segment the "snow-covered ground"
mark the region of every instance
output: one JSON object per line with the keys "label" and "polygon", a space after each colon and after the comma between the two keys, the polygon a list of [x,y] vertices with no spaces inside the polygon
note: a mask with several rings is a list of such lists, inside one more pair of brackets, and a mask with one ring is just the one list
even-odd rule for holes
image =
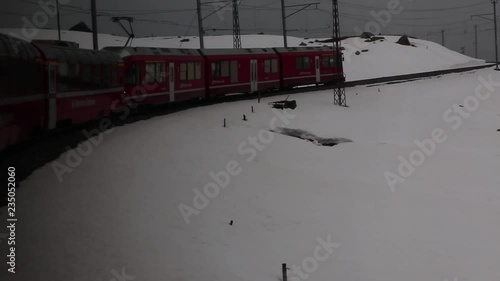
{"label": "snow-covered ground", "polygon": [[[262,103],[246,101],[197,108],[117,128],[99,138],[81,144],[80,150],[90,146],[93,151],[59,181],[51,163],[45,166],[26,179],[17,193],[17,280],[57,280],[108,281],[112,280],[267,281],[281,280],[281,263],[287,263],[289,280],[419,281],[423,280],[494,281],[500,277],[500,134],[500,83],[483,85],[484,81],[500,81],[500,73],[486,69],[478,71],[400,84],[347,88],[348,108],[333,106],[331,91],[292,95],[299,105],[292,116],[275,113],[266,103],[283,97],[265,98]],[[265,133],[273,126],[303,129],[322,137],[343,137],[354,141],[333,147],[322,147],[306,141],[282,135]],[[226,188],[217,188],[211,172],[222,174],[233,173]],[[420,162],[412,174],[398,171],[402,156],[407,161]],[[390,188],[385,177],[388,173],[405,180]],[[59,164],[68,165],[78,160],[68,158],[74,150],[59,157]],[[193,212],[187,225],[179,207]],[[208,185],[209,199],[194,196]],[[7,209],[1,208],[0,220],[5,221]],[[424,150],[415,144],[416,139],[426,143]],[[3,242],[0,246],[3,254],[8,246]],[[221,127],[226,117],[228,128]],[[128,279],[116,278],[124,273]],[[244,113],[249,121],[241,120]],[[227,183],[222,176],[221,186]]]}
{"label": "snow-covered ground", "polygon": [[[400,38],[396,36],[386,36],[386,40],[368,43],[359,38],[348,38],[341,43],[346,48],[344,66],[347,80],[350,81],[421,72],[470,66],[484,64],[484,60],[474,59],[450,50],[438,44],[428,41],[416,39],[409,39],[416,47],[403,46],[395,43]],[[181,48],[199,48],[199,41],[197,37],[166,36],[168,37],[135,38],[132,45],[138,46]],[[275,35],[242,35],[242,44],[244,48],[283,47],[283,37]],[[62,39],[79,43],[82,48],[92,48],[92,34],[82,32],[62,31]],[[232,48],[232,34],[222,36],[205,36],[205,48]],[[128,38],[106,34],[99,34],[99,44],[101,48],[108,46],[123,46]],[[304,43],[308,46],[322,46],[327,44],[315,41],[325,39],[288,37],[289,46],[294,47]],[[29,39],[57,39],[57,31],[41,29],[30,35]],[[0,29],[0,33],[23,35],[23,31],[19,29]],[[187,42],[180,42],[184,40],[190,40]],[[366,53],[361,50],[368,50]],[[357,50],[360,54],[356,55]]]}

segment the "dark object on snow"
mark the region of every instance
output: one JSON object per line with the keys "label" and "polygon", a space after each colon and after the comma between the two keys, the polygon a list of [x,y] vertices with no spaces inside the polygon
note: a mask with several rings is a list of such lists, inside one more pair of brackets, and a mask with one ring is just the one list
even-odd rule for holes
{"label": "dark object on snow", "polygon": [[370,38],[374,36],[374,34],[369,32],[363,32],[360,36],[360,38],[370,39]]}
{"label": "dark object on snow", "polygon": [[464,106],[463,105],[459,105],[459,107],[463,108]]}
{"label": "dark object on snow", "polygon": [[86,23],[82,21],[80,22],[69,29],[71,31],[75,31],[86,32],[90,33],[93,31],[85,24]]}
{"label": "dark object on snow", "polygon": [[243,114],[243,121],[248,121],[245,114],[244,116]]}
{"label": "dark object on snow", "polygon": [[271,102],[268,104],[270,105],[274,108],[279,109],[290,109],[294,110],[297,106],[296,100],[288,101],[288,96],[286,99],[281,101]]}
{"label": "dark object on snow", "polygon": [[307,46],[307,44],[303,42],[298,46]]}
{"label": "dark object on snow", "polygon": [[500,132],[500,129],[498,129],[497,132]]}
{"label": "dark object on snow", "polygon": [[307,43],[312,44],[314,43],[314,41],[310,41]]}
{"label": "dark object on snow", "polygon": [[363,49],[365,50],[361,50],[361,52],[368,52],[370,50],[367,49]]}
{"label": "dark object on snow", "polygon": [[385,37],[379,36],[375,36],[371,38],[372,41],[383,40],[385,39]]}
{"label": "dark object on snow", "polygon": [[356,55],[360,55],[362,53],[360,51],[356,51],[355,53]]}
{"label": "dark object on snow", "polygon": [[185,39],[180,40],[180,42],[188,42],[191,40],[187,38]]}
{"label": "dark object on snow", "polygon": [[233,224],[233,220],[231,220],[229,224],[230,225],[232,226]]}
{"label": "dark object on snow", "polygon": [[395,43],[397,43],[401,45],[407,46],[411,46],[411,42],[409,40],[408,36],[404,35]]}

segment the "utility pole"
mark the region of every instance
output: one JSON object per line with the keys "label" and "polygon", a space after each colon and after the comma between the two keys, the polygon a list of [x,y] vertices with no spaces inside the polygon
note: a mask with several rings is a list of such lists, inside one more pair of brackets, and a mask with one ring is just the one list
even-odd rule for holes
{"label": "utility pole", "polygon": [[478,26],[476,25],[474,26],[475,30],[475,57],[478,58]]}
{"label": "utility pole", "polygon": [[[339,17],[338,0],[332,0],[332,5],[333,27],[333,49],[336,69],[339,71],[343,69],[342,64],[342,52],[340,46],[341,46],[340,25]],[[345,86],[344,82],[345,78],[343,73],[339,73],[335,79],[336,83],[334,86],[334,104],[344,107],[347,107],[346,101]]]}
{"label": "utility pole", "polygon": [[61,41],[61,31],[60,18],[59,1],[60,0],[56,0],[57,17],[58,34],[58,40],[60,44]]}
{"label": "utility pole", "polygon": [[444,35],[444,29],[441,31],[442,35],[442,46],[445,46]]}
{"label": "utility pole", "polygon": [[495,35],[495,56],[496,66],[495,70],[500,70],[499,66],[498,57],[498,43],[497,26],[496,9],[496,5],[498,1],[499,0],[492,0],[494,11],[494,25],[495,31],[494,29]]}
{"label": "utility pole", "polygon": [[93,46],[94,50],[99,50],[98,43],[98,36],[97,19],[97,15],[96,0],[91,0],[92,19],[92,23],[93,39]]}
{"label": "utility pole", "polygon": [[204,49],[204,32],[202,22],[201,4],[201,0],[197,0],[197,7],[198,21],[199,37],[200,45],[200,49]]}
{"label": "utility pole", "polygon": [[287,33],[286,22],[285,5],[285,0],[281,0],[282,18],[283,37],[284,41],[284,47],[287,48],[288,48],[287,39]]}
{"label": "utility pole", "polygon": [[240,25],[239,21],[238,2],[240,0],[233,0],[233,48],[237,49],[241,48],[241,42]]}
{"label": "utility pole", "polygon": [[[288,6],[285,6],[285,4],[284,0],[281,0],[282,18],[283,33],[284,43],[284,47],[286,48],[288,47],[287,40],[287,36],[286,19],[304,10],[313,5],[316,5],[316,9],[318,4],[320,4],[319,2],[307,4],[300,4]],[[286,15],[286,8],[290,8],[293,7],[301,7],[301,8],[288,15]]]}

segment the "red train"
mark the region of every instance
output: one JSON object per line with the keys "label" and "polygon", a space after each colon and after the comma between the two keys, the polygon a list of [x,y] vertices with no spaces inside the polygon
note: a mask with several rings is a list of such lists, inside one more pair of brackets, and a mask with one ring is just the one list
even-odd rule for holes
{"label": "red train", "polygon": [[126,104],[132,98],[135,104],[144,105],[155,105],[195,99],[216,97],[236,93],[247,93],[290,88],[294,86],[331,83],[344,78],[343,69],[338,69],[335,62],[336,52],[331,48],[325,47],[240,49],[178,49],[135,47],[110,47],[100,51],[86,50],[39,43],[29,43],[0,33],[0,151],[10,145],[18,143],[39,132],[82,123],[108,116],[117,103]]}

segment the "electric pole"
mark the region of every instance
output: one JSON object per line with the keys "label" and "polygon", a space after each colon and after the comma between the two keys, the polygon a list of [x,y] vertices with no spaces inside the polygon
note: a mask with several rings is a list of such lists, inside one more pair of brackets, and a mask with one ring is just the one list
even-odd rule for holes
{"label": "electric pole", "polygon": [[286,22],[285,5],[285,0],[281,0],[282,18],[283,37],[284,41],[284,47],[287,48],[288,48],[287,39],[287,33]]}
{"label": "electric pole", "polygon": [[233,48],[237,49],[241,48],[241,41],[240,26],[239,19],[238,4],[238,0],[233,0]]}
{"label": "electric pole", "polygon": [[477,25],[474,26],[475,30],[475,57],[478,58],[478,29]]}
{"label": "electric pole", "polygon": [[201,5],[201,1],[199,0],[197,0],[197,7],[198,21],[199,37],[200,45],[200,49],[204,49],[204,32],[202,23],[203,19],[202,20]]}
{"label": "electric pole", "polygon": [[495,56],[496,66],[495,70],[500,70],[498,60],[498,43],[497,26],[496,9],[496,3],[497,5],[498,0],[492,0],[494,11],[494,20],[495,44]]}
{"label": "electric pole", "polygon": [[[340,24],[339,17],[338,0],[332,0],[333,29],[333,49],[336,69],[339,71],[342,69],[342,54],[341,47]],[[346,100],[345,87],[344,82],[345,78],[343,73],[339,73],[337,77],[335,77],[336,84],[334,87],[334,104],[345,107],[347,107]]]}
{"label": "electric pole", "polygon": [[58,35],[58,40],[60,44],[61,42],[61,31],[60,18],[59,1],[60,0],[56,0],[57,16]]}
{"label": "electric pole", "polygon": [[96,0],[91,0],[92,19],[92,23],[93,39],[93,46],[94,50],[99,50],[98,45],[98,38],[97,19],[97,15]]}

